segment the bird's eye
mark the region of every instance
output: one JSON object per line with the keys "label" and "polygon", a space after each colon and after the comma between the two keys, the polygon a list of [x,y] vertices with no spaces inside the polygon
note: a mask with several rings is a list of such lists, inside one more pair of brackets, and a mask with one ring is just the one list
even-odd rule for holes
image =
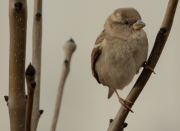
{"label": "bird's eye", "polygon": [[130,23],[127,21],[125,21],[124,24],[128,25]]}

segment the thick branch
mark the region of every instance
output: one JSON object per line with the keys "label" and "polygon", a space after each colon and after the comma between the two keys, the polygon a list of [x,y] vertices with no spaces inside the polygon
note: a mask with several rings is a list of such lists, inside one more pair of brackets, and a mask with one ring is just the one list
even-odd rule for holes
{"label": "thick branch", "polygon": [[42,36],[42,0],[34,0],[34,7],[33,24],[33,33],[32,38],[33,42],[32,53],[32,63],[34,67],[36,70],[36,77],[35,75],[36,86],[34,94],[33,108],[31,124],[31,131],[36,131],[38,123],[40,116],[39,110],[40,98],[40,87],[41,69],[41,54]]}
{"label": "thick branch", "polygon": [[10,34],[10,45],[9,66],[9,99],[7,103],[8,104],[10,121],[10,125],[11,131],[24,131],[25,129],[25,110],[26,106],[25,91],[25,81],[24,77],[25,65],[26,42],[26,37],[27,17],[27,5],[26,0],[9,0],[9,14]]}
{"label": "thick branch", "polygon": [[[157,63],[163,49],[170,32],[174,17],[176,9],[178,2],[178,0],[169,0],[169,1],[165,16],[160,29],[157,35],[153,49],[148,60],[148,65],[152,68],[154,69]],[[143,89],[145,85],[150,77],[152,73],[150,70],[144,69],[138,79],[130,92],[127,97],[126,100],[130,101],[134,103]],[[122,126],[129,112],[127,111],[122,107],[121,107],[116,116],[114,120],[109,126],[108,131],[121,131],[123,130],[123,126]],[[132,105],[129,106],[132,107]]]}
{"label": "thick branch", "polygon": [[62,71],[60,81],[59,87],[58,89],[58,93],[57,95],[55,108],[54,113],[53,119],[50,131],[54,131],[56,130],[56,126],[58,119],[60,108],[63,92],[65,82],[67,77],[70,70],[70,65],[71,57],[76,48],[76,46],[73,40],[71,39],[64,45],[65,59],[63,64]]}

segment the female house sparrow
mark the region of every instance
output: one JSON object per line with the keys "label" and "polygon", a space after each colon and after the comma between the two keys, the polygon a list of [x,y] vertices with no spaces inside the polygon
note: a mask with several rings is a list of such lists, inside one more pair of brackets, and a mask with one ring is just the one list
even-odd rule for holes
{"label": "female house sparrow", "polygon": [[95,77],[99,84],[103,83],[102,84],[109,87],[108,100],[115,91],[121,104],[128,110],[132,111],[127,104],[130,101],[126,101],[119,96],[116,90],[117,89],[121,90],[131,82],[134,76],[138,72],[140,68],[147,59],[148,49],[148,42],[146,34],[142,28],[146,25],[142,22],[141,17],[137,10],[133,8],[119,8],[112,13],[106,20],[104,25],[104,29],[98,37],[93,48],[91,56],[91,67],[93,76]]}

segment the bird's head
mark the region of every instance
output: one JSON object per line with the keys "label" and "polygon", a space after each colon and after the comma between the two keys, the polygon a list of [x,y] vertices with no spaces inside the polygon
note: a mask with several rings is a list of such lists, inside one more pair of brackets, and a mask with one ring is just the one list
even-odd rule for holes
{"label": "bird's head", "polygon": [[104,26],[105,30],[111,34],[112,32],[114,36],[115,35],[120,35],[118,34],[125,36],[123,37],[127,37],[133,32],[141,30],[145,25],[145,24],[141,19],[141,17],[137,10],[136,10],[133,8],[120,8],[116,10],[107,18],[107,19]]}

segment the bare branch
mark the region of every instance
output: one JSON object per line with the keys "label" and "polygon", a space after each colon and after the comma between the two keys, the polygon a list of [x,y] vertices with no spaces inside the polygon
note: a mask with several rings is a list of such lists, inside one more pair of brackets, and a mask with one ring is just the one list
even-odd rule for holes
{"label": "bare branch", "polygon": [[[153,69],[154,69],[157,63],[162,51],[168,37],[170,32],[174,17],[177,5],[178,4],[178,0],[169,0],[169,1],[165,16],[160,29],[157,35],[154,46],[148,60],[148,65]],[[127,97],[126,100],[135,103],[136,100],[143,89],[145,85],[150,77],[152,73],[150,70],[144,69],[138,79],[130,92]],[[116,116],[114,120],[109,126],[108,131],[122,131],[123,129],[123,124],[129,112],[127,111],[122,107],[121,107]],[[130,105],[128,106],[132,107],[132,105]]]}
{"label": "bare branch", "polygon": [[39,110],[40,96],[40,87],[41,69],[41,54],[42,36],[42,0],[34,0],[34,4],[33,27],[33,35],[32,39],[33,39],[32,62],[33,65],[36,70],[36,77],[35,75],[36,86],[34,94],[33,109],[31,123],[31,131],[36,131],[38,124],[40,116]]}
{"label": "bare branch", "polygon": [[55,108],[54,113],[53,119],[50,131],[54,131],[56,130],[56,126],[58,119],[60,108],[63,92],[65,82],[67,77],[70,70],[70,65],[71,57],[76,48],[76,46],[73,40],[71,39],[64,45],[65,59],[63,64],[62,71],[60,81],[59,87],[58,89],[58,93],[57,95]]}
{"label": "bare branch", "polygon": [[26,43],[26,37],[27,17],[27,4],[26,0],[9,0],[9,14],[10,34],[10,45],[9,66],[9,99],[7,103],[8,104],[10,121],[10,125],[11,131],[24,131],[25,129],[25,111],[26,107],[25,88],[25,81],[24,77],[25,65]]}
{"label": "bare branch", "polygon": [[34,91],[36,86],[36,82],[34,81],[35,79],[35,72],[36,72],[34,68],[30,63],[25,73],[26,75],[26,79],[27,87],[28,95],[27,99],[26,112],[25,127],[25,131],[30,131],[31,129],[31,121],[32,113],[33,101]]}

